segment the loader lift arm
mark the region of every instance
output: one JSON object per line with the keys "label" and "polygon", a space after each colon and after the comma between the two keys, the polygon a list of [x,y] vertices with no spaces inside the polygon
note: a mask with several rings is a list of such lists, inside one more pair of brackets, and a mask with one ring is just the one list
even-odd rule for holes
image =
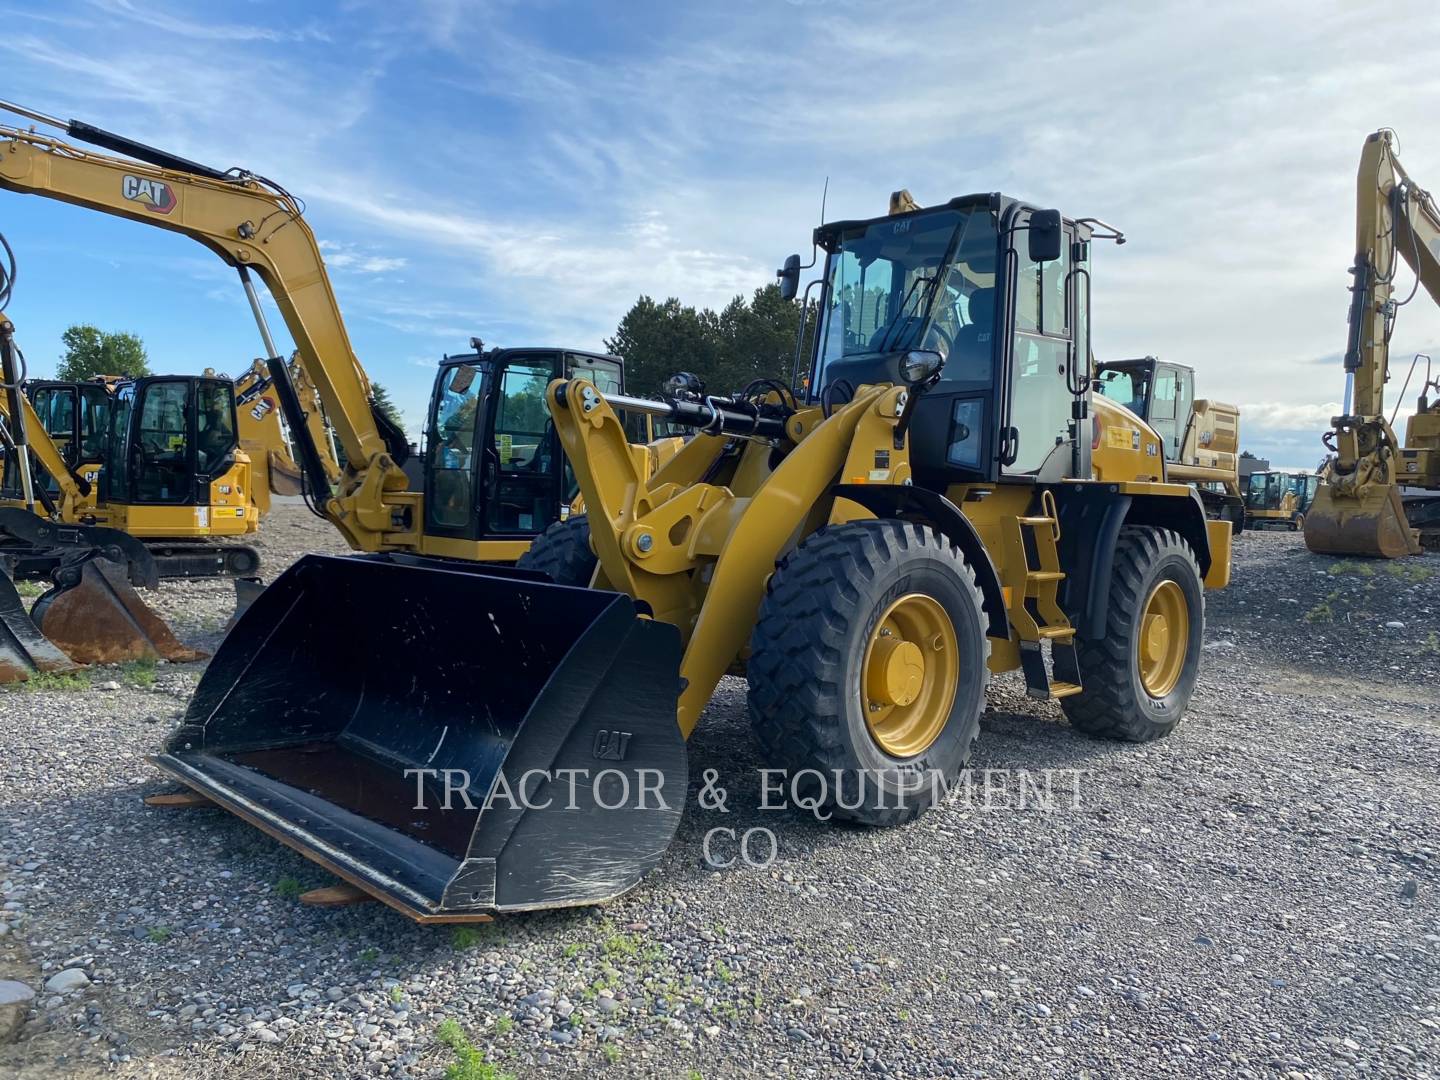
{"label": "loader lift arm", "polygon": [[[1333,418],[1323,440],[1333,456],[1305,527],[1307,546],[1320,553],[1398,556],[1420,553],[1420,538],[1407,519],[1399,485],[1440,490],[1440,409],[1432,408],[1422,387],[1419,410],[1402,444],[1386,416],[1384,387],[1389,377],[1389,346],[1398,310],[1422,288],[1440,305],[1440,212],[1432,196],[1410,178],[1395,155],[1393,131],[1382,129],[1366,138],[1357,175],[1356,256],[1349,272],[1353,276],[1348,338],[1344,358],[1346,378],[1343,413]],[[1403,301],[1394,298],[1396,273],[1402,259],[1416,275],[1415,289]]]}
{"label": "loader lift arm", "polygon": [[[243,170],[223,173],[76,122],[67,123],[0,102],[0,107],[66,129],[69,134],[124,153],[134,160],[95,153],[30,130],[0,125],[0,187],[22,194],[38,195],[179,233],[207,247],[241,274],[272,360],[280,365],[249,276],[258,276],[272,295],[345,453],[348,467],[335,494],[323,502],[322,510],[352,546],[361,550],[416,546],[420,529],[414,513],[417,496],[407,493],[407,481],[400,464],[405,452],[403,440],[389,439],[374,413],[370,382],[355,355],[317,243],[294,196]],[[291,437],[301,441],[311,437],[304,424]]]}

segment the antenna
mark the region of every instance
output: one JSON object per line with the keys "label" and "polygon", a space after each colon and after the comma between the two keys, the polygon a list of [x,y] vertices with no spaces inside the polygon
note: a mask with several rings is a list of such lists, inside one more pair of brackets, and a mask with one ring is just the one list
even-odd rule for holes
{"label": "antenna", "polygon": [[829,178],[827,174],[824,181],[824,185],[822,189],[822,197],[820,209],[819,224],[823,225],[825,221],[825,212],[828,195],[828,182]]}

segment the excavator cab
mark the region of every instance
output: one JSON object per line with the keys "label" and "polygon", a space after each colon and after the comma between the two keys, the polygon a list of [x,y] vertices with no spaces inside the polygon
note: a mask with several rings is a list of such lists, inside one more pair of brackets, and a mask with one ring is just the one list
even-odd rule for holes
{"label": "excavator cab", "polygon": [[235,491],[211,491],[234,468],[239,447],[233,385],[228,379],[187,376],[148,377],[119,384],[116,388],[110,432],[111,469],[101,484],[104,501],[138,510],[142,507],[190,507],[196,527],[205,525],[212,512],[217,520],[224,516],[219,511],[231,503],[223,497]]}
{"label": "excavator cab", "polygon": [[1162,438],[1167,462],[1179,459],[1194,401],[1194,370],[1187,366],[1161,361],[1152,356],[1143,358],[1104,362],[1098,366],[1097,391],[1117,402],[1148,423]]}
{"label": "excavator cab", "polygon": [[425,534],[470,541],[530,539],[561,517],[578,490],[559,445],[545,399],[545,387],[556,378],[588,379],[605,394],[623,393],[623,365],[619,358],[564,350],[542,349],[496,349],[444,358],[434,384],[426,435],[424,480]]}
{"label": "excavator cab", "polygon": [[1306,513],[1314,500],[1320,481],[1319,475],[1296,472],[1263,471],[1250,474],[1245,494],[1245,507],[1248,526],[1282,525],[1293,531],[1303,528]]}
{"label": "excavator cab", "polygon": [[[26,391],[44,430],[60,452],[71,472],[93,486],[98,482],[107,458],[111,393],[105,382],[97,380],[84,382],[34,381],[26,385]],[[48,481],[53,492],[55,486],[54,477]]]}

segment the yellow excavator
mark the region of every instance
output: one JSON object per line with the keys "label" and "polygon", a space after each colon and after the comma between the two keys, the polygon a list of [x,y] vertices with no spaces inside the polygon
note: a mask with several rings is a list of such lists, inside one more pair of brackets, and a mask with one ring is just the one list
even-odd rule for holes
{"label": "yellow excavator", "polygon": [[[255,548],[239,541],[258,532],[262,505],[252,457],[237,436],[238,421],[232,381],[211,371],[200,376],[172,375],[100,379],[82,382],[31,380],[25,388],[39,422],[30,433],[32,448],[48,438],[66,467],[59,476],[44,468],[47,491],[73,509],[59,515],[61,521],[83,521],[118,528],[145,541],[157,561],[160,577],[250,577],[258,571],[261,556]],[[20,570],[23,577],[49,577],[45,560],[34,560]],[[19,495],[11,481],[0,495],[12,505]]]}
{"label": "yellow excavator", "polygon": [[1246,527],[1255,528],[1282,526],[1293,532],[1304,528],[1305,518],[1318,490],[1319,476],[1314,473],[1271,471],[1257,471],[1248,475],[1245,499]]}
{"label": "yellow excavator", "polygon": [[1211,399],[1195,399],[1195,370],[1189,366],[1148,357],[1102,362],[1097,366],[1096,391],[1122,404],[1150,424],[1162,436],[1168,479],[1195,484],[1210,517],[1230,521],[1238,533],[1246,523],[1245,506],[1239,479],[1239,411],[1236,406]]}
{"label": "yellow excavator", "polygon": [[[272,182],[240,170],[215,170],[78,121],[67,122],[2,101],[0,108],[67,132],[71,137],[127,156],[99,154],[34,130],[0,126],[0,188],[59,200],[189,236],[236,268],[265,348],[270,395],[277,401],[314,506],[360,552],[399,552],[470,561],[512,562],[527,551],[534,536],[559,517],[572,496],[570,476],[544,409],[544,386],[553,378],[586,378],[609,392],[623,389],[623,364],[615,357],[569,349],[488,349],[472,338],[473,352],[445,357],[437,372],[428,425],[427,454],[417,486],[403,470],[409,447],[405,434],[374,405],[367,375],[353,352],[317,243],[295,199]],[[297,349],[288,365],[277,350],[255,288],[256,278],[271,291]],[[92,606],[54,589],[39,621],[41,631],[65,609]],[[336,439],[336,454],[327,453],[317,410],[305,408],[304,374]],[[57,523],[84,523],[77,501],[65,495],[52,516]],[[8,542],[17,550],[24,548],[18,527]],[[333,464],[337,454],[345,459],[337,478]],[[84,618],[66,619],[67,625],[84,627]],[[38,426],[32,449],[42,441]]]}
{"label": "yellow excavator", "polygon": [[[600,902],[631,887],[663,856],[688,800],[687,740],[726,671],[747,676],[752,724],[766,759],[805,806],[866,825],[913,821],[957,782],[977,737],[990,673],[1019,669],[1032,698],[1058,702],[1074,728],[1098,736],[1145,742],[1170,734],[1182,718],[1201,667],[1205,591],[1229,582],[1231,525],[1207,519],[1197,492],[1169,479],[1157,431],[1092,388],[1089,349],[1091,243],[1119,235],[1095,219],[1072,220],[1000,194],[978,194],[923,209],[903,198],[882,218],[826,223],[816,231],[818,331],[809,338],[808,379],[760,380],[734,394],[709,393],[694,377],[677,376],[663,401],[636,399],[575,377],[550,381],[543,402],[577,479],[586,512],[550,526],[514,571],[400,553],[304,557],[264,591],[219,649],[157,765],[169,775],[420,922],[482,920],[501,912]],[[619,412],[646,414],[693,434],[653,476],[645,449],[629,444]],[[802,266],[793,255],[780,273],[783,295],[795,298]]]}
{"label": "yellow excavator", "polygon": [[[1356,255],[1353,263],[1343,411],[1322,438],[1331,455],[1303,527],[1307,547],[1315,553],[1395,558],[1422,553],[1422,545],[1440,547],[1440,450],[1440,380],[1431,380],[1428,366],[1414,416],[1408,422],[1404,442],[1398,439],[1384,408],[1384,386],[1389,377],[1389,344],[1400,307],[1413,300],[1422,286],[1433,301],[1440,304],[1440,212],[1432,196],[1409,177],[1395,155],[1395,133],[1386,128],[1369,135],[1362,150],[1357,181]],[[1395,298],[1395,278],[1402,259],[1417,277],[1406,299]]]}

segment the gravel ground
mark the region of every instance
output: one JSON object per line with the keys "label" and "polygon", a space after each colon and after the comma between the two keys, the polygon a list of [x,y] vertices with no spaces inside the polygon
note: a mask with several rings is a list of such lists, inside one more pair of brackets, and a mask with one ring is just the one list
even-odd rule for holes
{"label": "gravel ground", "polygon": [[[1294,533],[1242,536],[1231,589],[1210,596],[1206,664],[1189,716],[1173,738],[1146,747],[1097,743],[1069,730],[1056,706],[1028,701],[1013,676],[995,680],[968,793],[906,828],[879,833],[819,823],[799,812],[763,813],[741,681],[725,680],[692,742],[693,786],[712,768],[728,792],[728,814],[690,804],[680,834],[655,875],[608,907],[507,918],[482,928],[418,927],[379,904],[324,911],[298,905],[295,894],[328,878],[306,861],[220,810],[147,810],[140,797],[169,788],[145,762],[182,711],[201,665],[91,671],[78,687],[3,692],[0,710],[0,978],[25,981],[38,993],[17,1043],[0,1048],[0,1076],[438,1077],[463,1058],[436,1037],[461,1038],[506,1074],[664,1077],[795,1076],[1431,1076],[1440,1070],[1440,829],[1433,814],[1440,729],[1440,557],[1368,565],[1310,556]],[[168,584],[158,605],[188,642],[214,645],[231,600],[221,584]],[[777,837],[774,864],[708,870],[702,848],[708,829],[764,827]],[[271,570],[302,550],[339,547],[330,529],[288,506],[266,523],[264,545]]]}

